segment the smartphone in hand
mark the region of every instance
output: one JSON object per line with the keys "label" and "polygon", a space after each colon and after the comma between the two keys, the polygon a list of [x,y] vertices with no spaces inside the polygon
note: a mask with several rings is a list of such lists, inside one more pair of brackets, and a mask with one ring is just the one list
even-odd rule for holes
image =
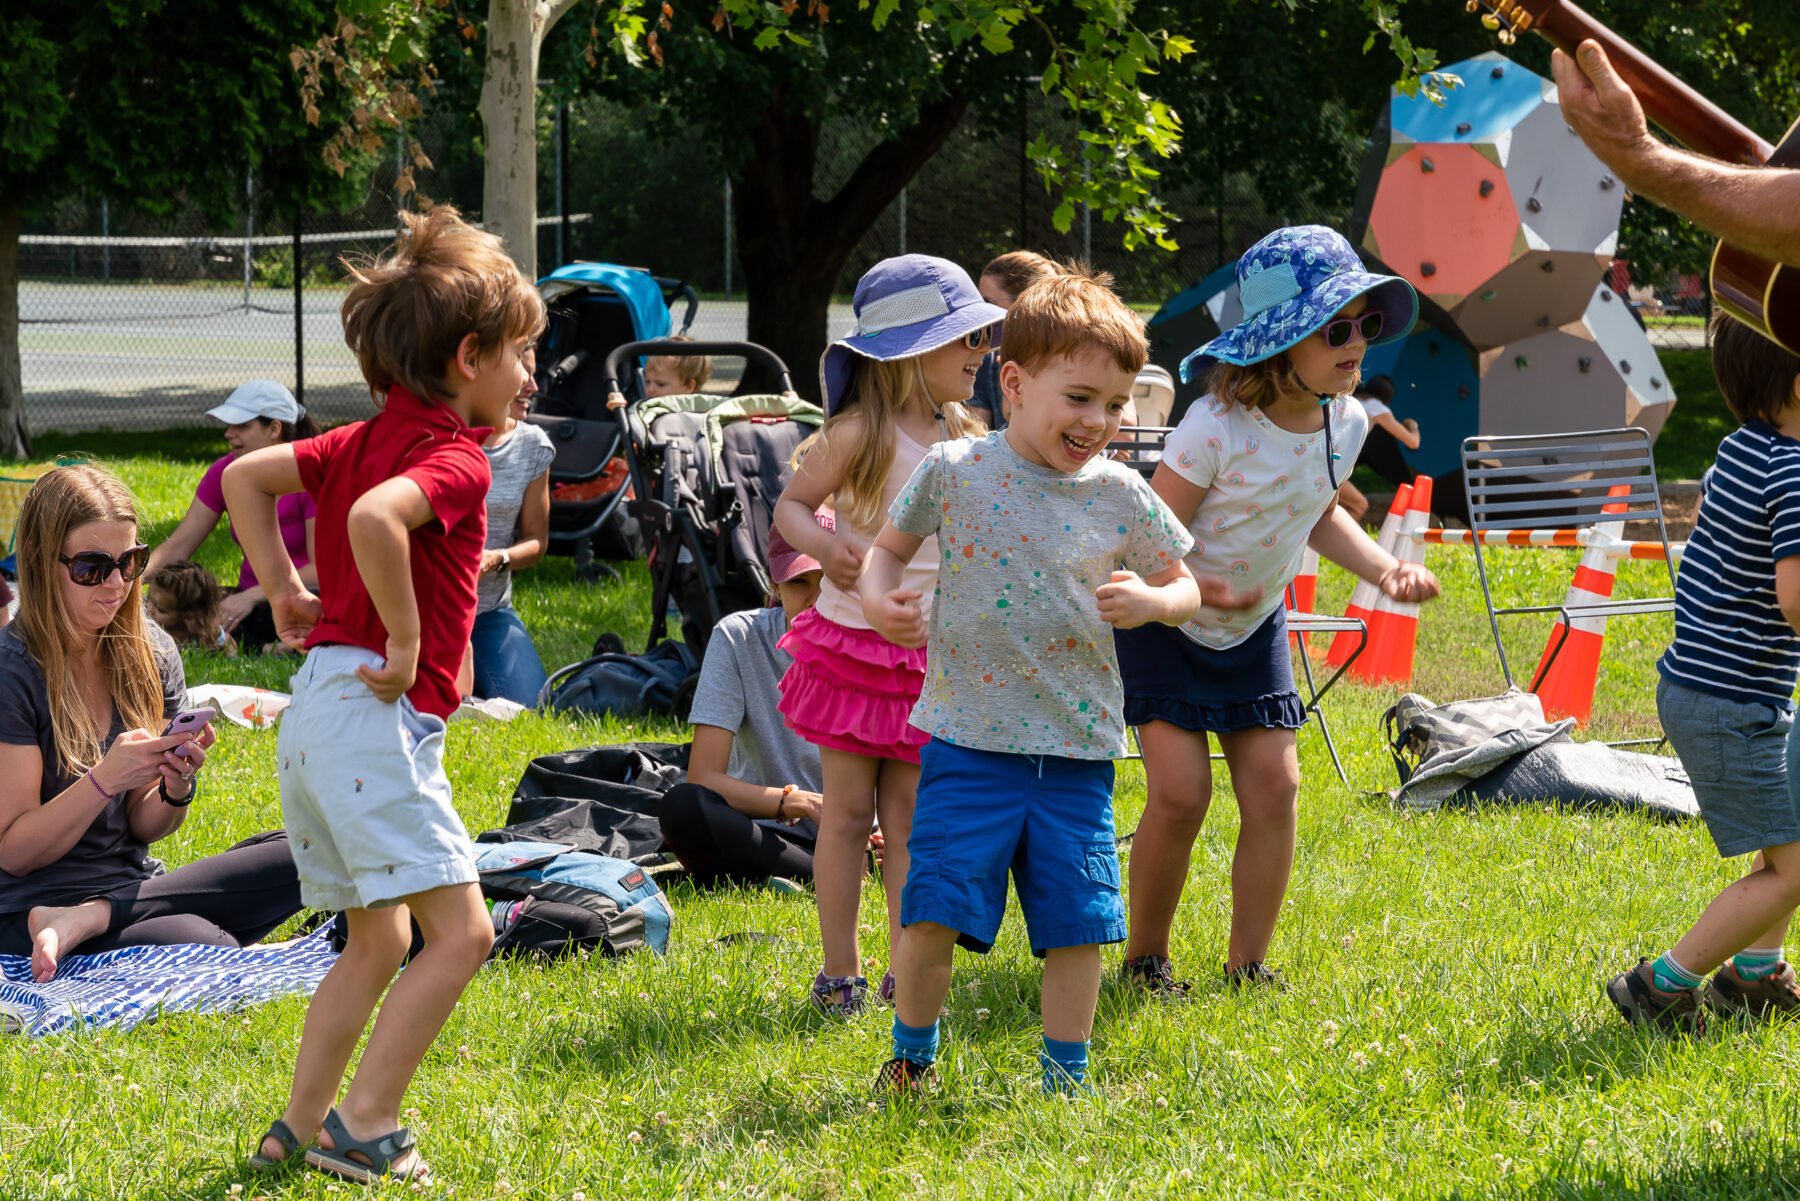
{"label": "smartphone in hand", "polygon": [[[180,734],[190,733],[197,737],[204,728],[216,715],[216,709],[212,707],[200,707],[182,711],[172,718],[163,732],[164,737]],[[188,759],[187,747],[191,744],[184,742],[171,752]]]}

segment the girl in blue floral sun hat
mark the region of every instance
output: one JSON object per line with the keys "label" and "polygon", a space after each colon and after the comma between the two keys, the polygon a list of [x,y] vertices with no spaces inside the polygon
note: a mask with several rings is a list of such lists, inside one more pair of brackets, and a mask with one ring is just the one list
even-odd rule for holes
{"label": "girl in blue floral sun hat", "polygon": [[1281,228],[1252,246],[1236,266],[1245,319],[1184,359],[1181,375],[1210,366],[1208,389],[1169,435],[1151,486],[1195,535],[1188,565],[1197,577],[1223,577],[1254,600],[1238,610],[1204,605],[1190,624],[1115,631],[1128,725],[1137,728],[1147,780],[1147,803],[1131,855],[1130,924],[1123,974],[1129,982],[1158,991],[1182,991],[1170,962],[1170,932],[1211,792],[1208,734],[1218,737],[1242,819],[1232,869],[1233,910],[1223,975],[1234,986],[1280,983],[1265,963],[1293,864],[1299,781],[1295,731],[1306,718],[1294,681],[1282,599],[1308,545],[1397,600],[1420,601],[1438,594],[1438,582],[1426,568],[1390,556],[1337,506],[1337,461],[1354,463],[1369,424],[1362,406],[1349,402],[1368,346],[1405,336],[1417,317],[1417,295],[1406,280],[1367,272],[1344,237],[1321,225]]}

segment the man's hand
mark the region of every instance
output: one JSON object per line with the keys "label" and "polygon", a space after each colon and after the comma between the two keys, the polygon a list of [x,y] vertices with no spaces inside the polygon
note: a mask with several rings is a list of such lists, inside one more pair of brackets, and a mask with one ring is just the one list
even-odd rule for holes
{"label": "man's hand", "polygon": [[365,664],[356,669],[356,676],[369,686],[376,698],[384,703],[394,703],[412,687],[416,679],[417,663],[419,648],[417,643],[402,643],[389,639],[386,644],[386,660],[380,668],[371,668]]}
{"label": "man's hand", "polygon": [[269,596],[274,626],[281,642],[297,651],[304,650],[306,638],[322,618],[322,606],[317,595],[303,589],[290,594],[278,594]]}
{"label": "man's hand", "polygon": [[1563,118],[1603,162],[1616,171],[1627,174],[1635,159],[1654,144],[1641,105],[1633,92],[1617,74],[1600,45],[1591,38],[1578,45],[1574,59],[1559,49],[1552,53],[1552,71],[1557,86]]}
{"label": "man's hand", "polygon": [[497,550],[483,549],[481,557],[479,573],[484,576],[498,571],[501,566],[501,552]]}
{"label": "man's hand", "polygon": [[911,589],[900,589],[863,598],[864,615],[876,632],[896,645],[912,648],[925,646],[928,636],[928,622],[923,612],[920,591]]}
{"label": "man's hand", "polygon": [[1391,599],[1403,602],[1420,602],[1436,598],[1441,592],[1439,581],[1424,565],[1401,561],[1386,572],[1379,581],[1380,589]]}

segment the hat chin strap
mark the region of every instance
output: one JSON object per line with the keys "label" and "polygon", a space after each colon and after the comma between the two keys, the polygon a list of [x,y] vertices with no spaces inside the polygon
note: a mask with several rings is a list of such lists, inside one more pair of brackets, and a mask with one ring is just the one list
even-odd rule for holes
{"label": "hat chin strap", "polygon": [[932,407],[934,419],[940,423],[945,420],[942,404],[937,402],[931,391],[923,369],[922,357],[914,357],[916,381],[921,392],[925,397],[928,404]]}
{"label": "hat chin strap", "polygon": [[[1324,423],[1325,445],[1327,460],[1327,471],[1331,487],[1334,492],[1339,488],[1340,484],[1336,478],[1334,465],[1341,457],[1333,448],[1330,414],[1326,411]],[[1321,408],[1327,408],[1335,397],[1329,394],[1319,392],[1314,394]]]}

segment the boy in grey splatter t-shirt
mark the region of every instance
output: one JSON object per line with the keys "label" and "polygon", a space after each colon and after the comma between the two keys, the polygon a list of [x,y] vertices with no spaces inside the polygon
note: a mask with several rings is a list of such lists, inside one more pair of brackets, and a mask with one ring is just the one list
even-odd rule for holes
{"label": "boy in grey splatter t-shirt", "polygon": [[900,570],[925,537],[937,534],[942,558],[929,624],[927,681],[911,721],[933,735],[924,749],[894,969],[897,983],[893,1058],[882,1068],[878,1089],[904,1093],[923,1086],[936,1053],[938,1013],[948,991],[955,944],[984,953],[998,934],[1012,874],[1034,953],[1044,957],[1042,1068],[1046,1088],[1056,1092],[1082,1085],[1100,974],[1099,944],[1123,940],[1127,927],[1113,838],[1112,759],[1124,750],[1123,700],[1111,630],[1156,621],[1179,625],[1198,609],[1201,593],[1183,561],[1192,537],[1139,475],[1104,456],[1148,350],[1140,322],[1101,279],[1080,272],[1036,282],[1021,295],[1005,322],[1000,380],[1012,417],[1004,432],[934,446],[895,502],[864,567],[860,588],[865,616],[879,633],[904,646],[928,641],[919,595],[901,588]]}

